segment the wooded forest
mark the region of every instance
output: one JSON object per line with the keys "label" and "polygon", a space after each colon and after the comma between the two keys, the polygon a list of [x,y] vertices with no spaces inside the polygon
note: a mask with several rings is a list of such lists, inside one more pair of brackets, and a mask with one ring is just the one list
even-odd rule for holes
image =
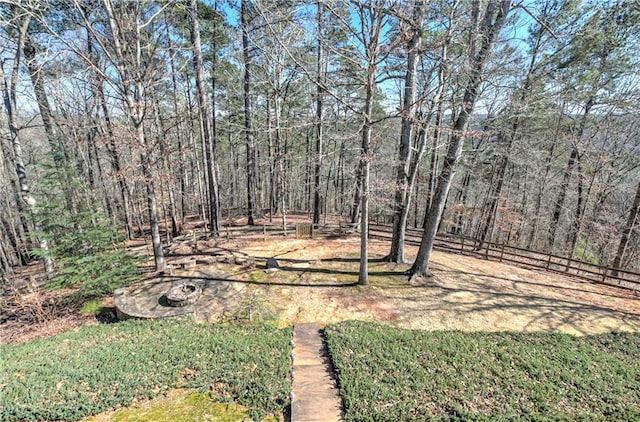
{"label": "wooded forest", "polygon": [[0,116],[0,271],[7,277],[18,267],[40,259],[48,275],[72,255],[79,259],[96,251],[100,243],[113,249],[118,234],[127,239],[149,236],[157,270],[165,269],[164,247],[183,231],[187,216],[200,215],[210,236],[219,236],[228,215],[244,215],[248,226],[263,218],[287,224],[288,212],[308,212],[311,222],[322,225],[326,216],[338,216],[361,233],[360,283],[367,284],[368,224],[376,219],[394,225],[387,260],[403,262],[405,228],[423,228],[422,243],[409,275],[429,276],[429,256],[438,231],[539,251],[640,273],[640,3],[636,0],[414,0],[323,1],[209,0],[4,0],[0,2],[0,64],[3,104]]}

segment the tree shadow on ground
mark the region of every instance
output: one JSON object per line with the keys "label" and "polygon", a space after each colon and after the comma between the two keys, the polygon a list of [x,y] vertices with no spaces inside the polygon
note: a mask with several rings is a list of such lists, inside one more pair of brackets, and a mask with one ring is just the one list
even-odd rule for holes
{"label": "tree shadow on ground", "polygon": [[170,280],[192,280],[208,282],[220,282],[237,283],[249,285],[270,286],[303,287],[315,287],[319,288],[336,287],[350,287],[357,286],[359,282],[338,283],[297,283],[291,282],[269,281],[247,280],[203,275],[195,276],[187,276],[174,275],[165,277]]}
{"label": "tree shadow on ground", "polygon": [[[172,275],[174,281],[199,280],[206,283],[227,283],[261,286],[260,292],[268,299],[308,309],[313,300],[322,309],[332,303],[338,303],[336,311],[322,311],[320,318],[327,318],[327,322],[367,315],[373,319],[410,328],[437,329],[537,331],[560,331],[578,334],[616,330],[640,330],[640,306],[629,306],[630,293],[566,277],[552,277],[543,272],[520,268],[516,270],[505,264],[490,263],[470,257],[460,260],[459,256],[448,256],[434,259],[432,269],[437,277],[422,286],[411,286],[405,271],[409,265],[387,263],[375,255],[368,260],[370,264],[370,287],[356,290],[359,258],[351,253],[346,247],[328,251],[338,256],[324,257],[327,253],[326,245],[309,244],[302,247],[297,244],[275,251],[272,244],[246,245],[249,249],[229,247],[195,251],[193,255],[216,256],[227,254],[253,260],[253,266],[231,265],[233,275],[207,274],[205,270],[193,275]],[[279,263],[278,271],[265,276],[251,276],[253,272],[266,270],[266,260],[274,257]],[[287,287],[286,292],[279,289],[271,290],[272,287]]]}
{"label": "tree shadow on ground", "polygon": [[448,269],[441,272],[457,275],[463,275],[475,277],[501,280],[511,282],[513,287],[520,284],[539,287],[552,290],[561,291],[586,293],[603,297],[620,299],[623,298],[634,298],[633,292],[614,286],[602,286],[615,292],[617,294],[594,291],[585,287],[593,287],[594,283],[581,280],[573,279],[569,282],[576,285],[580,284],[586,288],[571,287],[564,285],[538,282],[512,277],[498,276],[500,275],[468,272],[455,269]]}
{"label": "tree shadow on ground", "polygon": [[640,326],[640,311],[624,308],[617,300],[625,297],[574,287],[554,285],[536,281],[527,281],[513,277],[497,276],[439,266],[437,271],[440,276],[439,282],[426,285],[400,295],[382,291],[378,298],[382,303],[398,301],[404,304],[400,321],[410,324],[412,320],[428,317],[437,321],[433,325],[444,325],[450,330],[452,325],[455,329],[487,330],[546,331],[560,331],[578,334],[617,330],[637,330]]}

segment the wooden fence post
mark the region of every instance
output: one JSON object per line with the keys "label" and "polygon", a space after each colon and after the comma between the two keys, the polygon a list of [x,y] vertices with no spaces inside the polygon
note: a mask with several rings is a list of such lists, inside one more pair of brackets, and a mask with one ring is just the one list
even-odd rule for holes
{"label": "wooden fence post", "polygon": [[500,255],[499,262],[502,262],[503,261],[503,257],[504,253],[505,245],[503,242],[501,246],[501,251]]}
{"label": "wooden fence post", "polygon": [[549,254],[548,257],[546,265],[546,270],[549,270],[550,266],[551,258],[551,254]]}

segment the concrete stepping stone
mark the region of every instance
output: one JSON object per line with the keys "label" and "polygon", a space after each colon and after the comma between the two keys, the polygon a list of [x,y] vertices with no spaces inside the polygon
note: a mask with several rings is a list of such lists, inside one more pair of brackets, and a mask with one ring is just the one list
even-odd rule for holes
{"label": "concrete stepping stone", "polygon": [[342,404],[333,370],[324,341],[321,336],[321,329],[318,323],[302,323],[294,325],[293,336],[293,379],[291,413],[291,422],[325,422],[342,421]]}

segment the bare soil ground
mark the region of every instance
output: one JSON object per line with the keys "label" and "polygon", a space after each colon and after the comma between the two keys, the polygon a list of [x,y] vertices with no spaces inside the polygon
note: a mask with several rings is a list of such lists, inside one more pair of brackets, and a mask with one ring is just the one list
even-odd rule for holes
{"label": "bare soil ground", "polygon": [[[556,274],[530,270],[464,256],[433,251],[431,267],[436,277],[425,285],[411,286],[405,273],[410,264],[392,264],[375,260],[388,253],[388,242],[370,241],[370,286],[357,286],[359,240],[355,234],[344,238],[306,240],[285,238],[252,241],[238,248],[245,255],[264,259],[275,256],[281,266],[280,271],[260,274],[255,271],[237,270],[234,276],[252,283],[248,285],[274,307],[281,324],[315,321],[329,323],[347,319],[362,319],[383,322],[403,327],[429,330],[542,331],[557,331],[579,335],[613,331],[635,331],[640,329],[640,299],[631,292],[619,288],[593,284]],[[407,257],[412,259],[416,251],[409,247]]]}
{"label": "bare soil ground", "polygon": [[[175,263],[192,258],[199,260],[195,268],[174,271],[175,276],[206,279],[212,274],[227,273],[241,296],[235,317],[274,319],[281,325],[315,321],[325,324],[348,319],[364,319],[410,328],[430,330],[539,331],[555,331],[581,335],[612,331],[640,331],[640,298],[632,292],[618,288],[590,283],[557,274],[531,270],[465,256],[435,251],[432,255],[431,268],[436,277],[423,285],[413,287],[404,273],[411,265],[386,263],[379,260],[388,252],[389,242],[376,240],[370,241],[369,286],[358,286],[359,234],[321,234],[311,239],[298,239],[291,233],[287,236],[272,234],[265,237],[259,230],[248,233],[240,228],[218,239],[198,238],[191,233],[169,247],[168,260]],[[0,338],[3,343],[28,341],[96,322],[95,317],[80,314],[78,309],[60,309],[38,318],[31,316],[36,311],[24,311],[14,297],[10,302],[5,295],[1,304]],[[55,302],[65,293],[33,291],[31,304]],[[277,258],[280,268],[276,271],[265,271],[266,258]],[[416,251],[408,246],[407,259],[412,260]],[[220,260],[220,256],[235,256],[237,260]],[[113,306],[109,298],[105,298],[104,306]],[[28,304],[28,296],[19,300]],[[205,319],[212,313],[202,312]]]}

